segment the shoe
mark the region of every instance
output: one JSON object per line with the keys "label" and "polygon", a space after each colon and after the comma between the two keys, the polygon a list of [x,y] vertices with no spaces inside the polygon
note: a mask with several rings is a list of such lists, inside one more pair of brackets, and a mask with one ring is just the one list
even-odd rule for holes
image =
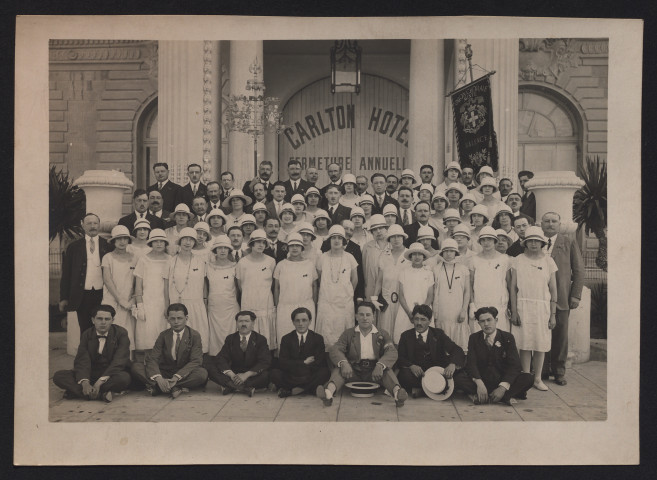
{"label": "shoe", "polygon": [[533,386],[540,391],[547,391],[549,390],[547,386],[541,381],[535,382],[537,381],[535,381]]}
{"label": "shoe", "polygon": [[72,394],[67,391],[64,391],[63,396],[62,398],[68,400],[75,399],[76,397]]}
{"label": "shoe", "polygon": [[527,398],[527,392],[523,392],[518,394],[517,393],[514,398],[522,400],[526,400]]}
{"label": "shoe", "polygon": [[480,404],[478,396],[476,394],[472,394],[470,395],[469,396],[470,400],[472,401],[474,405],[478,405]]}
{"label": "shoe", "polygon": [[278,396],[279,398],[283,398],[288,397],[292,395],[292,392],[289,390],[281,388],[281,389],[278,390]]}
{"label": "shoe", "polygon": [[415,399],[420,398],[422,395],[422,389],[415,387],[413,387],[411,393],[411,397]]}
{"label": "shoe", "polygon": [[147,386],[146,389],[147,394],[153,397],[159,395],[159,391],[155,388],[151,386]]}
{"label": "shoe", "polygon": [[563,386],[567,385],[567,381],[565,377],[562,375],[556,375],[555,378],[554,382],[558,385]]}
{"label": "shoe", "polygon": [[171,397],[174,399],[178,397],[182,392],[182,390],[181,389],[177,387],[173,387],[171,390]]}
{"label": "shoe", "polygon": [[251,399],[254,395],[255,393],[255,389],[256,388],[252,387],[247,390],[248,397],[249,396]]}
{"label": "shoe", "polygon": [[102,395],[102,399],[107,403],[111,403],[113,398],[112,397],[112,393],[111,391],[107,391]]}
{"label": "shoe", "polygon": [[267,386],[268,391],[272,392],[273,393],[277,392],[277,388],[275,384],[273,383],[269,383],[268,388]]}
{"label": "shoe", "polygon": [[224,396],[234,393],[236,391],[233,388],[224,386],[220,386],[221,391]]}
{"label": "shoe", "polygon": [[397,392],[397,397],[395,401],[396,405],[396,407],[400,408],[404,406],[404,404],[408,397],[408,395],[405,389],[404,388],[400,388]]}
{"label": "shoe", "polygon": [[327,398],[325,389],[322,385],[318,385],[316,389],[316,393],[315,391],[317,397],[322,399],[325,407],[329,407],[331,406],[333,402],[333,398]]}

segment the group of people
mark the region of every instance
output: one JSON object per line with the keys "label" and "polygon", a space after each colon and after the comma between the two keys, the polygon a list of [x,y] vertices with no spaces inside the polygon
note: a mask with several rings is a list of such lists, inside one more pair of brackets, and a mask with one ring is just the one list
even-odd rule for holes
{"label": "group of people", "polygon": [[[201,183],[201,166],[188,165],[189,183],[182,187],[168,180],[168,166],[159,162],[153,168],[157,183],[133,193],[133,212],[120,219],[107,241],[99,236],[100,218],[89,212],[81,222],[86,236],[69,244],[63,260],[60,309],[77,312],[82,336],[77,358],[85,355],[84,366],[105,355],[106,344],[118,349],[124,331],[128,350],[123,377],[104,389],[97,384],[116,361],[97,369],[69,372],[66,383],[57,375],[54,381],[72,395],[105,396],[132,381],[155,393],[178,393],[213,379],[225,393],[270,387],[283,396],[312,391],[328,405],[335,392],[355,377],[383,384],[399,405],[403,405],[408,388],[418,395],[423,372],[435,365],[460,389],[483,401],[483,384],[493,402],[524,397],[527,388],[548,389],[543,380],[553,375],[557,384],[564,386],[569,310],[578,306],[585,274],[578,243],[560,233],[560,214],[548,211],[535,226],[535,199],[524,185],[534,174],[523,170],[518,177],[523,194],[514,192],[511,178],[496,179],[487,165],[475,173],[453,161],[443,170],[444,182],[434,186],[432,165],[421,166],[419,185],[414,171],[404,170],[400,177],[375,173],[369,178],[345,173],[337,162],[327,166],[330,183],[318,189],[316,169],[306,169],[306,179],[301,178],[301,163],[290,159],[287,180],[273,182],[271,162],[260,163],[257,176],[236,189],[232,172],[221,173],[220,182]],[[475,366],[490,346],[499,350],[500,362],[522,380],[518,385],[496,377],[504,392],[480,376],[491,364]],[[97,318],[111,316],[112,342],[97,342],[102,334]],[[446,346],[441,354],[431,352],[436,343]]]}

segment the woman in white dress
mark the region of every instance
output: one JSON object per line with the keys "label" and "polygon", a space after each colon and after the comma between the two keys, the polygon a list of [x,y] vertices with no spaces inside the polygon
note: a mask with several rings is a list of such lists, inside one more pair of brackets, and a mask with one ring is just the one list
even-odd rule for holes
{"label": "woman in white dress", "polygon": [[205,222],[197,222],[194,226],[197,236],[196,238],[197,240],[196,244],[192,250],[192,254],[200,256],[206,263],[209,259],[210,253],[210,247],[212,240],[212,236],[210,232],[210,226]]}
{"label": "woman in white dress", "polygon": [[510,207],[502,203],[501,206],[495,215],[492,225],[493,228],[503,230],[511,240],[511,244],[519,238],[517,234],[513,228],[512,224],[514,217],[513,213]]}
{"label": "woman in white dress", "polygon": [[256,220],[254,215],[250,214],[244,214],[240,217],[240,221],[239,225],[242,231],[243,235],[243,241],[247,246],[250,239],[251,235],[257,228]]}
{"label": "woman in white dress", "polygon": [[238,289],[241,293],[241,310],[251,310],[256,315],[255,330],[266,338],[271,351],[278,348],[275,325],[275,308],[273,298],[273,274],[276,264],[273,258],[263,253],[268,244],[265,232],[261,230],[257,230],[252,233],[249,246],[252,252],[240,259],[236,267],[236,276]]}
{"label": "woman in white dress", "polygon": [[477,205],[476,199],[474,195],[468,191],[461,199],[459,203],[461,215],[461,219],[463,223],[470,223],[470,216],[472,209]]}
{"label": "woman in white dress", "polygon": [[437,229],[443,237],[446,231],[444,220],[444,215],[448,205],[448,201],[443,192],[436,190],[431,201],[432,212],[427,223],[431,226]]}
{"label": "woman in white dress", "polygon": [[274,302],[276,306],[276,326],[277,344],[279,348],[282,337],[291,331],[291,314],[297,307],[306,307],[315,318],[315,307],[318,297],[318,278],[317,271],[313,262],[303,258],[302,253],[304,246],[300,233],[292,233],[288,238],[288,257],[277,264],[274,271]]}
{"label": "woman in white dress", "polygon": [[232,250],[230,239],[225,235],[220,235],[214,239],[211,249],[211,260],[207,263],[206,274],[208,281],[208,302],[209,340],[208,351],[209,355],[216,356],[223,346],[226,336],[236,331],[235,315],[241,310],[237,300],[237,290],[235,276],[236,264],[228,257]]}
{"label": "woman in white dress", "polygon": [[389,248],[382,252],[378,260],[378,269],[375,287],[371,297],[372,300],[378,299],[379,295],[387,302],[387,308],[379,313],[377,328],[385,330],[392,336],[396,317],[399,307],[399,283],[398,279],[401,270],[409,265],[410,262],[405,258],[404,253],[406,250],[403,243],[407,236],[400,225],[392,225],[387,230],[387,240],[389,243]]}
{"label": "woman in white dress", "polygon": [[151,230],[150,222],[144,218],[136,219],[132,232],[133,240],[127,247],[127,251],[134,254],[139,258],[152,250],[148,243],[149,234]]}
{"label": "woman in white dress", "polygon": [[373,239],[372,235],[368,230],[364,228],[365,221],[365,217],[364,212],[361,207],[356,206],[352,208],[350,215],[350,219],[354,225],[354,232],[351,239],[354,243],[358,244],[362,251],[364,245]]}
{"label": "woman in white dress", "polygon": [[319,210],[316,214],[313,223],[315,229],[315,233],[316,237],[314,243],[317,249],[321,251],[321,247],[323,242],[328,238],[329,234],[329,229],[332,222],[328,213],[324,210]]}
{"label": "woman in white dress", "polygon": [[511,237],[502,229],[497,229],[496,231],[498,242],[496,245],[496,250],[504,255],[513,242]]}
{"label": "woman in white dress", "polygon": [[244,208],[252,203],[252,199],[249,197],[244,195],[241,189],[234,188],[222,203],[222,206],[225,210],[230,209],[230,213],[226,215],[227,223],[225,229],[231,226],[240,224],[241,217],[245,214]]}
{"label": "woman in white dress", "polygon": [[320,285],[317,312],[316,331],[324,337],[325,345],[327,349],[335,343],[345,329],[354,326],[355,318],[353,295],[358,280],[357,273],[357,263],[353,256],[344,250],[347,243],[346,235],[342,226],[336,225],[330,228],[329,234],[331,249],[321,255],[317,263],[317,269],[320,281]]}
{"label": "woman in white dress", "polygon": [[449,238],[453,235],[455,227],[462,223],[460,215],[458,210],[449,208],[444,211],[443,217],[443,224],[444,238]]}
{"label": "woman in white dress", "polygon": [[468,320],[468,306],[470,302],[470,276],[468,268],[464,265],[455,261],[458,254],[458,245],[454,239],[444,239],[441,251],[437,256],[439,260],[433,270],[435,282],[434,289],[433,309],[436,327],[442,329],[448,336],[454,342],[467,352],[470,330]]}
{"label": "woman in white dress", "polygon": [[418,229],[417,238],[417,242],[421,244],[426,251],[427,251],[429,255],[424,262],[424,266],[430,270],[437,264],[440,259],[438,253],[440,252],[432,247],[432,241],[437,240],[433,231],[430,226],[426,225],[427,226],[422,226]]}
{"label": "woman in white dress", "polygon": [[377,277],[379,270],[379,261],[382,255],[390,252],[390,244],[387,237],[388,226],[385,221],[383,215],[378,214],[371,217],[368,230],[372,236],[372,240],[361,247],[362,253],[363,269],[365,286],[365,297],[371,299],[372,296],[376,296],[381,292],[375,292],[377,281]]}
{"label": "woman in white dress", "polygon": [[314,266],[315,266],[319,257],[322,253],[316,246],[314,242],[316,237],[314,229],[310,223],[303,222],[298,224],[296,233],[300,234],[302,239],[303,245],[302,257],[305,259],[310,260]]}
{"label": "woman in white dress", "polygon": [[398,223],[399,216],[397,206],[393,204],[388,204],[383,207],[382,214],[388,227]]}
{"label": "woman in white dress", "polygon": [[268,213],[267,208],[265,204],[260,202],[253,203],[252,214],[256,221],[256,229],[263,229],[264,231],[266,221],[268,217]]}
{"label": "woman in white dress", "polygon": [[175,255],[180,249],[178,242],[182,230],[187,227],[188,222],[193,216],[189,208],[186,204],[182,203],[177,205],[174,214],[175,225],[170,227],[165,230],[169,242],[167,246],[167,252],[171,255]]}
{"label": "woman in white dress", "polygon": [[431,306],[433,303],[433,293],[434,279],[433,272],[422,265],[428,257],[428,253],[421,244],[416,242],[410,245],[408,249],[404,252],[404,256],[410,263],[409,267],[402,269],[399,274],[398,281],[399,301],[400,307],[397,312],[394,325],[393,334],[393,343],[398,344],[402,333],[412,327],[411,313],[415,305],[425,304]]}
{"label": "woman in white dress", "polygon": [[356,192],[356,187],[357,187],[355,174],[347,173],[342,176],[342,185],[341,192],[342,194],[338,202],[348,208],[352,208],[358,206],[360,199]]}
{"label": "woman in white dress", "polygon": [[181,303],[185,305],[188,311],[188,325],[199,333],[201,337],[203,354],[208,352],[209,336],[209,330],[206,306],[207,292],[207,285],[205,281],[206,273],[206,264],[205,259],[198,255],[194,255],[192,251],[197,241],[197,233],[193,228],[187,227],[181,230],[178,241],[180,249],[179,253],[170,258],[168,268],[165,269],[164,276],[167,280],[164,290],[166,307],[172,303]]}
{"label": "woman in white dress", "polygon": [[280,221],[281,225],[278,236],[278,240],[287,243],[287,238],[295,229],[295,224],[296,216],[294,208],[291,203],[285,203],[282,208],[279,214]]}
{"label": "woman in white dress", "polygon": [[481,307],[494,306],[498,311],[498,319],[497,328],[510,332],[510,325],[507,312],[508,308],[509,294],[511,258],[498,252],[495,248],[497,237],[495,230],[491,227],[482,227],[479,237],[479,241],[482,251],[478,254],[470,257],[468,264],[470,271],[472,298],[470,308],[470,328],[473,333],[482,330],[474,319],[474,312]]}
{"label": "woman in white dress", "polygon": [[320,191],[315,187],[311,187],[306,190],[305,194],[305,198],[307,205],[305,210],[306,216],[306,221],[314,225],[314,221],[318,212],[323,210],[318,206],[320,201],[321,197]]}
{"label": "woman in white dress", "polygon": [[462,223],[453,228],[452,238],[456,241],[458,248],[458,255],[455,262],[464,264],[469,268],[469,258],[476,254],[470,249],[470,228]]}
{"label": "woman in white dress", "polygon": [[155,229],[150,232],[148,243],[152,250],[138,259],[134,272],[135,280],[135,299],[137,306],[135,325],[135,349],[146,351],[152,349],[159,334],[168,327],[165,311],[165,299],[163,293],[163,281],[170,257],[166,252],[168,240],[163,230]]}
{"label": "woman in white dress", "polygon": [[365,228],[371,231],[369,228],[369,223],[371,218],[374,205],[374,198],[370,195],[365,193],[360,196],[358,206],[363,209],[365,220],[364,228]]}
{"label": "woman in white dress", "polygon": [[294,194],[291,199],[291,203],[294,209],[295,217],[295,226],[302,222],[308,222],[307,216],[305,210],[307,206],[306,202],[303,195],[299,194]]}
{"label": "woman in white dress", "polygon": [[478,204],[473,209],[470,216],[472,224],[470,245],[472,250],[476,253],[482,252],[482,247],[479,241],[480,232],[483,228],[488,225],[490,217],[488,215],[488,210],[484,205]]}
{"label": "woman in white dress", "polygon": [[499,198],[499,194],[496,196],[493,195],[498,191],[496,180],[492,177],[486,177],[482,179],[478,189],[483,196],[483,197],[477,205],[486,207],[488,214],[488,218],[491,223],[497,212],[502,205],[504,205]]}
{"label": "woman in white dress", "polygon": [[225,227],[227,219],[223,211],[218,208],[214,208],[208,213],[206,217],[206,221],[210,227],[210,234],[213,239],[220,235],[225,234]]}
{"label": "woman in white dress", "polygon": [[513,332],[519,352],[522,370],[528,374],[531,370],[531,366],[533,362],[534,378],[534,387],[541,391],[549,390],[541,378],[545,353],[551,349],[551,331],[556,325],[557,288],[556,283],[557,266],[551,256],[546,254],[542,249],[547,242],[540,227],[533,226],[528,228],[525,238],[522,242],[525,252],[512,260],[510,293],[512,314]]}
{"label": "woman in white dress", "polygon": [[102,303],[113,307],[116,312],[113,323],[127,329],[130,342],[130,351],[135,349],[135,322],[131,312],[134,303],[133,299],[134,285],[134,271],[138,256],[127,251],[127,246],[133,241],[126,226],[118,225],[112,229],[109,243],[114,244],[114,250],[104,256],[101,263],[104,285]]}

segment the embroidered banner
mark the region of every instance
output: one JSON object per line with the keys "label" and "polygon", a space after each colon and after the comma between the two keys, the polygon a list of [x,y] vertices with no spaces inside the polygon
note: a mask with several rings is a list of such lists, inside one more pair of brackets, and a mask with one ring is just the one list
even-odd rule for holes
{"label": "embroidered banner", "polygon": [[491,166],[494,172],[498,170],[498,152],[496,135],[494,130],[490,78],[489,74],[453,92],[451,98],[454,117],[454,122],[459,158],[459,162],[462,167],[471,167],[476,174],[482,166],[487,165]]}

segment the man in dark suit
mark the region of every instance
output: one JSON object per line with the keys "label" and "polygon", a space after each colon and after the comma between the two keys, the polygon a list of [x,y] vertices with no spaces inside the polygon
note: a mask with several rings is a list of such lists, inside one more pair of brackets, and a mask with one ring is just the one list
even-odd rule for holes
{"label": "man in dark suit", "polygon": [[181,186],[170,181],[169,178],[169,168],[167,163],[160,162],[153,165],[153,170],[155,178],[157,182],[147,188],[147,192],[158,191],[162,194],[162,209],[171,212],[175,211],[177,193]]}
{"label": "man in dark suit", "polygon": [[543,377],[548,370],[555,378],[555,382],[559,385],[566,385],[565,366],[568,353],[568,323],[570,310],[579,307],[585,274],[585,267],[579,247],[575,239],[570,238],[559,232],[561,226],[559,213],[554,212],[546,212],[541,219],[541,226],[548,243],[544,248],[547,254],[552,256],[558,268],[556,273],[557,295],[556,326],[552,331],[551,350],[544,360],[548,367],[544,367]]}
{"label": "man in dark suit", "polygon": [[278,234],[280,230],[280,222],[277,218],[271,217],[265,221],[264,228],[267,238],[268,244],[263,253],[275,259],[277,264],[281,261],[287,258],[288,249],[286,243],[278,240]]}
{"label": "man in dark suit", "polygon": [[131,213],[121,218],[117,223],[126,227],[130,233],[133,231],[135,220],[144,218],[150,222],[151,229],[159,228],[161,229],[165,228],[163,220],[148,212],[148,207],[149,203],[148,194],[145,189],[136,189],[133,194],[133,203],[134,211]]}
{"label": "man in dark suit", "polygon": [[84,237],[74,241],[68,246],[62,260],[62,273],[60,281],[60,298],[59,307],[60,311],[76,311],[81,334],[92,326],[91,317],[91,312],[101,304],[103,292],[103,280],[101,266],[101,262],[104,255],[114,249],[106,240],[98,236],[100,224],[99,216],[88,212],[82,220],[82,227],[85,233]]}
{"label": "man in dark suit", "polygon": [[341,194],[339,187],[336,185],[329,185],[327,188],[325,193],[327,202],[326,209],[332,222],[332,225],[337,225],[341,224],[343,220],[349,220],[351,211],[351,208],[345,206],[339,203],[339,201]]}
{"label": "man in dark suit", "polygon": [[498,310],[494,307],[481,307],[475,313],[475,317],[483,330],[472,334],[469,338],[466,365],[467,376],[461,376],[455,379],[455,389],[460,389],[471,396],[474,404],[493,403],[502,402],[510,406],[512,398],[526,399],[526,393],[533,384],[534,376],[530,373],[522,373],[519,356],[514,337],[511,333],[496,329]]}
{"label": "man in dark suit", "polygon": [[208,205],[206,199],[202,197],[197,197],[193,199],[192,206],[192,210],[193,216],[188,222],[188,226],[193,227],[199,222],[205,222],[207,210]]}
{"label": "man in dark suit", "polygon": [[411,224],[403,227],[404,231],[408,236],[405,240],[404,243],[407,248],[413,243],[417,242],[418,232],[421,226],[428,226],[432,229],[434,236],[431,242],[431,247],[436,250],[439,248],[437,239],[439,235],[439,231],[428,224],[430,213],[430,207],[428,203],[424,201],[420,201],[414,206],[415,216],[415,221]]}
{"label": "man in dark suit", "polygon": [[328,203],[326,195],[327,190],[329,186],[334,185],[338,186],[338,191],[342,192],[342,167],[339,163],[331,162],[327,167],[327,173],[329,177],[329,183],[320,189],[320,198],[321,198],[319,207],[325,210],[328,206]]}
{"label": "man in dark suit", "polygon": [[269,201],[273,198],[272,193],[274,182],[271,178],[273,171],[273,166],[271,162],[267,160],[263,160],[258,167],[258,174],[251,180],[244,183],[242,190],[245,195],[250,197],[253,201],[262,201],[255,198],[253,191],[254,186],[259,183],[264,185],[266,193],[266,201]]}
{"label": "man in dark suit", "polygon": [[330,373],[326,361],[324,340],[322,336],[309,329],[313,314],[305,307],[299,307],[290,314],[295,329],[282,337],[279,352],[278,368],[272,369],[270,373],[271,382],[270,386],[272,391],[278,390],[278,396],[282,398],[292,395],[298,395],[305,392],[310,393],[315,393],[317,386],[329,381]]}
{"label": "man in dark suit", "polygon": [[514,242],[507,248],[506,254],[512,257],[516,257],[524,252],[524,249],[521,243],[524,240],[527,228],[529,227],[529,222],[525,216],[516,216],[512,221],[514,230],[519,238]]}
{"label": "man in dark suit", "polygon": [[224,395],[238,391],[246,393],[252,398],[256,389],[268,387],[269,369],[271,362],[271,356],[266,338],[253,330],[255,325],[256,315],[250,311],[241,311],[236,314],[235,318],[238,331],[227,336],[224,344],[219,354],[214,357],[208,357],[206,364],[210,379],[220,386]]}
{"label": "man in dark suit", "polygon": [[274,185],[272,192],[273,196],[272,200],[267,202],[266,206],[269,218],[279,218],[279,213],[282,209],[285,202],[286,192],[285,182],[277,181]]}
{"label": "man in dark suit", "polygon": [[534,225],[534,218],[527,215],[521,211],[522,205],[522,197],[518,192],[513,192],[508,195],[506,199],[506,203],[511,209],[514,217],[518,217],[518,216],[526,218],[530,226]]}
{"label": "man in dark suit", "polygon": [[163,229],[174,225],[175,221],[172,217],[172,212],[162,209],[163,202],[163,198],[161,192],[156,189],[148,192],[148,212],[152,215],[157,217],[161,219],[164,225]]}
{"label": "man in dark suit", "polygon": [[283,182],[286,190],[285,198],[285,202],[290,202],[293,195],[300,194],[305,195],[306,190],[312,186],[312,184],[306,180],[301,178],[301,164],[298,160],[292,159],[288,161],[288,173],[289,179]]}
{"label": "man in dark suit", "polygon": [[178,190],[175,203],[177,205],[181,203],[187,204],[191,211],[192,208],[192,202],[195,197],[206,197],[207,193],[206,186],[201,181],[202,170],[200,165],[193,163],[188,165],[187,170],[187,174],[190,181],[179,189]]}
{"label": "man in dark suit", "polygon": [[377,172],[372,175],[370,179],[373,191],[374,205],[372,209],[372,215],[377,214],[383,214],[383,209],[387,204],[392,204],[399,208],[399,203],[386,192],[386,178],[384,174]]}
{"label": "man in dark suit", "polygon": [[224,214],[222,207],[221,192],[221,188],[219,183],[215,181],[211,181],[206,184],[207,209],[208,212],[215,209],[221,209]]}
{"label": "man in dark suit", "polygon": [[536,201],[534,193],[529,191],[525,185],[528,181],[534,177],[534,173],[527,170],[525,170],[518,173],[519,182],[523,192],[522,199],[522,205],[520,211],[533,219],[536,219]]}
{"label": "man in dark suit", "polygon": [[414,195],[412,189],[406,186],[403,186],[398,189],[397,195],[398,205],[398,225],[407,226],[415,222],[415,213],[413,209]]}
{"label": "man in dark suit", "polygon": [[413,308],[411,316],[414,327],[402,333],[399,341],[396,368],[399,368],[398,378],[401,386],[407,390],[411,390],[412,397],[416,398],[420,396],[422,391],[421,379],[426,370],[434,366],[444,367],[444,377],[448,379],[464,375],[465,354],[462,349],[449,338],[443,330],[429,326],[433,315],[432,309],[427,305],[417,305]]}
{"label": "man in dark suit", "polygon": [[177,398],[183,391],[203,386],[207,383],[208,373],[202,366],[203,359],[201,334],[187,325],[188,313],[186,306],[180,303],[172,303],[167,309],[167,319],[171,327],[161,332],[156,340],[152,350],[146,355],[145,364],[134,362],[131,372],[135,379],[146,386],[148,393],[153,396],[168,392],[173,398]]}
{"label": "man in dark suit", "polygon": [[[225,171],[220,174],[221,188],[220,199],[222,203],[229,197],[234,188],[234,174],[229,171]],[[225,212],[226,213],[230,213],[230,205]]]}
{"label": "man in dark suit", "polygon": [[57,371],[53,377],[53,382],[59,387],[65,390],[64,398],[73,398],[102,399],[109,403],[112,399],[112,392],[121,392],[129,386],[131,379],[128,371],[130,364],[130,342],[127,330],[120,326],[113,325],[113,320],[116,312],[113,307],[106,305],[100,305],[93,310],[93,327],[87,329],[82,334],[75,359],[73,370],[67,370]]}

